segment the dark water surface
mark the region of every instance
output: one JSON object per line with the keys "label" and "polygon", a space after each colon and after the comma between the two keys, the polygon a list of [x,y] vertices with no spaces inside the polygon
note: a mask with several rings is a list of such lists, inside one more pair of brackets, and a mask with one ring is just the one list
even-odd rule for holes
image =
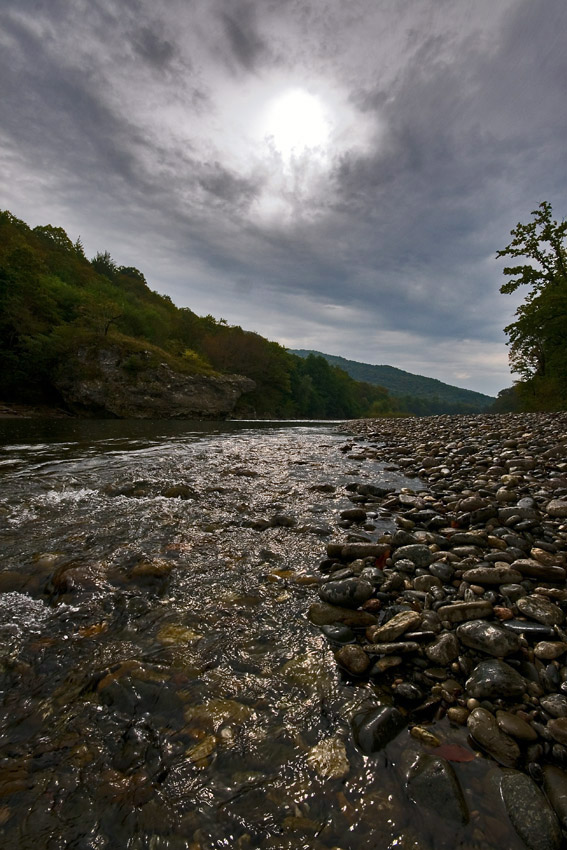
{"label": "dark water surface", "polygon": [[[215,850],[219,848],[297,850],[519,846],[482,805],[486,766],[455,765],[467,773],[467,794],[476,818],[459,832],[423,819],[404,791],[404,763],[421,746],[406,733],[384,753],[366,758],[351,743],[350,719],[362,706],[375,705],[380,697],[371,685],[342,680],[328,643],[304,615],[317,594],[314,577],[328,541],[346,536],[337,525],[339,510],[351,506],[344,485],[356,480],[408,484],[376,461],[357,462],[337,450],[345,440],[333,424],[0,420],[0,847],[36,850],[123,850]],[[377,517],[374,539],[390,526],[390,519]],[[485,837],[496,829],[493,846]],[[280,524],[264,527],[276,515]]]}

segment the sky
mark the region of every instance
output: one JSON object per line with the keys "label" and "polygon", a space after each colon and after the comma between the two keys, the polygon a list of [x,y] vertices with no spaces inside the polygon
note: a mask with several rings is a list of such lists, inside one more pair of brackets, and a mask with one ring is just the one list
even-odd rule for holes
{"label": "sky", "polygon": [[159,0],[0,0],[0,206],[33,226],[47,224],[63,227],[74,242],[80,236],[88,257],[107,250],[118,265],[137,266],[152,288],[201,315],[211,314],[293,348],[309,348],[368,363],[387,364],[492,395],[511,384],[504,328],[527,293],[501,295],[505,261],[494,256],[510,242],[510,231],[544,200],[551,202],[557,221],[567,216],[567,2],[561,0]]}

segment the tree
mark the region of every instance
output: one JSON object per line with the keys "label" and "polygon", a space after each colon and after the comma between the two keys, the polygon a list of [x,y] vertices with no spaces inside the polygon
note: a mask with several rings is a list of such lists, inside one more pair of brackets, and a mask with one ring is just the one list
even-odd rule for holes
{"label": "tree", "polygon": [[113,280],[117,273],[118,269],[116,264],[108,251],[103,252],[98,252],[96,256],[91,260],[91,264],[98,273],[105,276],[111,280]]}
{"label": "tree", "polygon": [[522,284],[531,287],[524,301],[515,312],[516,320],[505,328],[509,338],[509,355],[512,368],[523,380],[524,386],[520,388],[520,395],[529,401],[530,409],[562,409],[567,403],[567,276],[567,221],[558,222],[552,219],[552,206],[547,202],[543,202],[532,212],[533,220],[527,224],[520,223],[510,232],[514,239],[507,247],[497,253],[497,257],[522,258],[529,261],[504,268],[503,273],[512,278],[500,287],[500,292],[507,294],[514,293]]}

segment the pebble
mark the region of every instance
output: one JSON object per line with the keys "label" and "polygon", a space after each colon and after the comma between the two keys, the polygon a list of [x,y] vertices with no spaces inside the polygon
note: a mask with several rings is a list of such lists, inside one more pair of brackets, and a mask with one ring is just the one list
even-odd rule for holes
{"label": "pebble", "polygon": [[[499,786],[515,830],[528,847],[538,850],[558,847],[548,805],[534,780],[543,784],[562,824],[567,825],[567,676],[567,635],[562,629],[567,611],[566,569],[567,465],[565,458],[567,413],[455,416],[349,422],[348,428],[367,440],[367,450],[386,467],[420,479],[411,490],[372,492],[363,481],[348,484],[355,514],[341,514],[341,523],[362,521],[361,502],[372,502],[372,517],[391,516],[396,529],[380,538],[377,528],[361,539],[362,530],[351,528],[346,539],[328,543],[326,573],[319,590],[323,600],[338,567],[352,571],[341,580],[366,582],[373,588],[367,600],[353,608],[351,604],[311,606],[309,618],[348,628],[344,643],[337,651],[337,662],[346,669],[345,658],[370,662],[361,675],[370,678],[379,700],[385,692],[394,703],[357,713],[351,722],[356,745],[366,754],[377,752],[393,740],[407,724],[411,727],[413,768],[406,774],[408,796],[420,807],[434,812],[445,791],[429,793],[438,775],[447,783],[445,759],[470,760],[462,746],[463,724],[486,758],[497,761],[496,776],[507,777]],[[461,811],[454,788],[446,791],[457,824]],[[442,742],[437,753],[415,752],[415,748],[432,746],[429,734]],[[373,619],[367,628],[350,618],[371,612]],[[472,839],[481,845],[489,833],[478,825]],[[434,722],[446,714],[449,723],[440,737]]]}

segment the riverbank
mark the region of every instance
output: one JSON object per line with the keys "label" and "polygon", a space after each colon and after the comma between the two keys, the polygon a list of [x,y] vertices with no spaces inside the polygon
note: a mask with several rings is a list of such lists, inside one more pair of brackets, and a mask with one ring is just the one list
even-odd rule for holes
{"label": "riverbank", "polygon": [[[346,676],[371,681],[379,698],[379,706],[353,718],[352,727],[357,746],[368,755],[381,750],[407,726],[427,750],[406,769],[408,795],[421,807],[435,809],[443,798],[449,818],[460,824],[468,821],[467,791],[456,778],[452,763],[476,759],[478,752],[494,760],[494,791],[501,795],[514,828],[528,847],[558,848],[567,818],[567,597],[566,581],[567,519],[567,413],[430,417],[426,419],[361,420],[342,427],[354,436],[341,449],[361,470],[360,482],[349,485],[352,508],[340,514],[347,539],[327,545],[327,557],[321,564],[320,601],[310,606],[309,619],[324,631]],[[363,473],[365,463],[377,459],[422,482],[414,488],[393,492],[369,485]],[[397,530],[374,543],[365,540],[364,528],[375,516],[393,516]],[[457,730],[455,736],[436,733],[438,728]]]}
{"label": "riverbank", "polygon": [[38,418],[50,419],[73,418],[72,414],[62,408],[46,405],[31,405],[0,402],[0,419],[40,419]]}

